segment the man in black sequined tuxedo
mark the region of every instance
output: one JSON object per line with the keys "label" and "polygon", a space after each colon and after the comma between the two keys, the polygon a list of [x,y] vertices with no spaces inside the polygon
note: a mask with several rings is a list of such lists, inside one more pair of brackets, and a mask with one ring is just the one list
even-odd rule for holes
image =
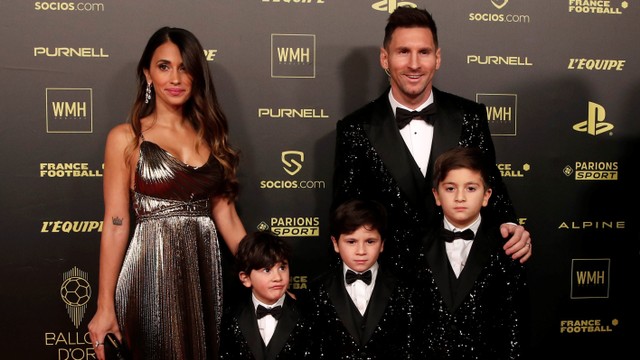
{"label": "man in black sequined tuxedo", "polygon": [[[479,147],[495,163],[495,151],[488,124],[486,108],[482,105],[439,90],[432,86],[432,80],[441,63],[435,23],[428,11],[414,8],[399,7],[390,15],[385,31],[385,38],[380,53],[380,64],[389,76],[390,86],[380,97],[337,122],[337,128],[333,187],[334,191],[333,208],[349,198],[375,199],[385,206],[389,215],[389,235],[381,262],[403,275],[410,275],[416,263],[416,256],[422,236],[432,225],[437,209],[430,193],[431,160],[447,149],[458,145]],[[504,245],[505,253],[523,262],[531,256],[530,233],[516,223],[516,215],[498,169],[494,166],[490,175],[495,184],[490,206],[501,224],[502,237],[512,236]],[[401,130],[395,119],[396,109],[427,110],[422,113],[414,113]]]}
{"label": "man in black sequined tuxedo", "polygon": [[376,261],[384,248],[383,236],[386,232],[386,215],[384,207],[375,201],[353,200],[340,205],[332,214],[330,222],[331,238],[334,249],[341,257],[341,264],[310,283],[307,299],[312,325],[312,358],[317,359],[345,360],[350,359],[411,359],[411,342],[410,330],[413,308],[411,290]]}
{"label": "man in black sequined tuxedo", "polygon": [[425,239],[424,260],[420,269],[416,286],[416,298],[421,298],[421,305],[415,309],[414,336],[422,340],[415,348],[418,358],[438,360],[476,359],[481,360],[506,360],[525,359],[529,349],[529,297],[524,266],[505,254],[501,247],[502,239],[499,230],[491,221],[485,208],[492,193],[488,180],[488,164],[478,148],[458,147],[444,153],[435,160],[433,193],[437,204],[442,207],[443,213],[439,227],[435,227]]}
{"label": "man in black sequined tuxedo", "polygon": [[289,268],[290,248],[282,239],[268,232],[255,232],[247,235],[240,243],[236,257],[236,264],[242,284],[251,290],[224,314],[221,330],[220,359],[239,360],[292,360],[307,359],[309,355],[309,347],[311,343],[309,323],[299,309],[296,300],[286,292],[289,284]]}

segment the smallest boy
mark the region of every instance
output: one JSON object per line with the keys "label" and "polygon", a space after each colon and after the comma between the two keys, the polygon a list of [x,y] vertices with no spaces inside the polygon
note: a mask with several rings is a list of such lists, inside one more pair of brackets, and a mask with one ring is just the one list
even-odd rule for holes
{"label": "smallest boy", "polygon": [[387,228],[387,216],[385,208],[378,202],[363,200],[350,200],[338,206],[330,217],[330,232],[333,248],[341,260],[340,264],[310,283],[308,295],[310,296],[313,340],[312,357],[320,359],[410,359],[410,332],[412,303],[409,289],[378,263],[378,259],[384,248],[384,240]]}
{"label": "smallest boy", "polygon": [[423,255],[425,259],[419,275],[416,295],[425,301],[416,311],[416,337],[423,339],[420,358],[437,359],[522,359],[526,354],[527,328],[528,293],[523,265],[505,254],[502,248],[504,241],[487,205],[492,192],[489,182],[488,173],[489,165],[478,148],[458,147],[441,154],[434,163],[433,194],[436,202],[442,209],[441,227],[432,230],[425,239]]}
{"label": "smallest boy", "polygon": [[258,231],[246,235],[241,241],[236,256],[236,265],[241,283],[251,291],[242,296],[232,312],[224,313],[221,331],[220,359],[231,359],[235,360],[248,359],[266,360],[277,359],[305,359],[308,355],[307,348],[310,344],[308,324],[300,313],[295,300],[287,292],[289,284],[289,260],[291,256],[291,249],[285,241],[272,233]]}

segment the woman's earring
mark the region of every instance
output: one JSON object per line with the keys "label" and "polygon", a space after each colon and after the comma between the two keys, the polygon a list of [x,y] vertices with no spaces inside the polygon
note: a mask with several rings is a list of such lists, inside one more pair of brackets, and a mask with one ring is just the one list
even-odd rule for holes
{"label": "woman's earring", "polygon": [[392,77],[391,76],[390,72],[388,68],[384,68],[384,72],[386,73],[388,77]]}
{"label": "woman's earring", "polygon": [[151,83],[147,83],[147,85],[145,95],[145,104],[148,104],[151,99],[151,91],[152,85]]}

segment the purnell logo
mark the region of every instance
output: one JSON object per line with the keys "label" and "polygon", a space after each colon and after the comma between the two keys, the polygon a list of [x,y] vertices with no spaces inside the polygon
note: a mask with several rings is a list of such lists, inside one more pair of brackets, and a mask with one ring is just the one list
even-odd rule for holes
{"label": "purnell logo", "polygon": [[271,34],[271,78],[315,78],[315,66],[316,50],[315,35],[309,34]]}
{"label": "purnell logo", "polygon": [[92,110],[92,88],[46,88],[46,133],[93,133]]}
{"label": "purnell logo", "polygon": [[389,13],[393,13],[397,7],[407,6],[415,8],[418,6],[415,3],[407,1],[387,0],[382,0],[374,3],[371,7],[375,10],[380,11],[384,11]]}

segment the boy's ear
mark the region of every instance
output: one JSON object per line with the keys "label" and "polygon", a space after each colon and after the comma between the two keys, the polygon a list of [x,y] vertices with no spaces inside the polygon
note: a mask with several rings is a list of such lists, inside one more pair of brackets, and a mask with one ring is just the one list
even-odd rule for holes
{"label": "boy's ear", "polygon": [[251,280],[249,276],[245,272],[241,271],[240,273],[239,271],[239,277],[241,282],[245,287],[250,288],[251,288]]}
{"label": "boy's ear", "polygon": [[439,194],[437,188],[432,188],[432,192],[437,206],[441,206],[441,204]]}
{"label": "boy's ear", "polygon": [[488,204],[489,199],[492,193],[492,189],[491,188],[487,188],[484,194],[482,205],[484,207],[486,207]]}
{"label": "boy's ear", "polygon": [[338,240],[333,236],[331,236],[331,240],[333,245],[334,251],[337,253],[339,253]]}

